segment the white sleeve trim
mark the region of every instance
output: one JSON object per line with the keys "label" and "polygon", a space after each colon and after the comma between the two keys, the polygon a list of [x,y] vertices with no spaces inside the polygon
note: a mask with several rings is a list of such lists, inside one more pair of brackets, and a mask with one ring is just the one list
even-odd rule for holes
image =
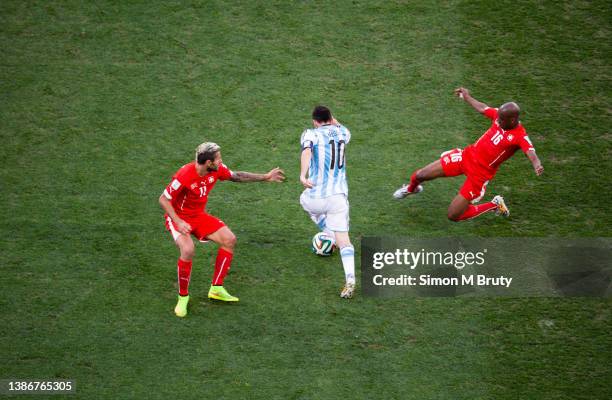
{"label": "white sleeve trim", "polygon": [[172,197],[168,192],[166,188],[163,193],[163,194],[168,200],[172,200]]}

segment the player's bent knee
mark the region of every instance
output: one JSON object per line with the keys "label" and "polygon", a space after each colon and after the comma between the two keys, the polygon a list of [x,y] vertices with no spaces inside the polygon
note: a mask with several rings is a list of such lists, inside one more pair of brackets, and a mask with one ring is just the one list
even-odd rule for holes
{"label": "player's bent knee", "polygon": [[179,250],[181,258],[185,260],[190,260],[194,258],[195,252],[195,246],[193,242],[189,236],[180,235],[175,242]]}
{"label": "player's bent knee", "polygon": [[181,257],[184,260],[192,260],[195,254],[195,248],[192,244],[191,246],[186,245],[188,246],[183,246],[179,247],[180,251]]}
{"label": "player's bent knee", "polygon": [[460,216],[459,216],[452,214],[448,214],[447,217],[450,221],[454,222],[458,222]]}
{"label": "player's bent knee", "polygon": [[462,214],[461,212],[453,211],[449,210],[447,214],[447,218],[451,221],[456,222],[458,222],[460,217]]}
{"label": "player's bent knee", "polygon": [[227,248],[233,249],[234,248],[237,241],[237,240],[236,236],[232,233],[230,231],[230,233],[223,237],[223,246]]}

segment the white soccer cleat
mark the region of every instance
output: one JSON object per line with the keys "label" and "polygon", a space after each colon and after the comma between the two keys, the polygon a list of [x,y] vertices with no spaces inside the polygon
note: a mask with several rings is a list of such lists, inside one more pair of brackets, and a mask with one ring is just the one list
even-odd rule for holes
{"label": "white soccer cleat", "polygon": [[393,195],[394,198],[400,200],[398,199],[403,199],[408,196],[410,195],[419,193],[423,191],[423,189],[422,185],[418,185],[414,191],[410,192],[408,190],[408,184],[405,184],[400,188],[395,191]]}
{"label": "white soccer cleat", "polygon": [[353,283],[346,283],[341,292],[340,297],[342,298],[349,299],[353,297],[355,290],[355,284]]}
{"label": "white soccer cleat", "polygon": [[502,196],[498,195],[497,195],[491,200],[497,207],[496,212],[495,210],[496,215],[500,215],[504,217],[509,217],[510,213],[509,209],[506,205],[504,200]]}

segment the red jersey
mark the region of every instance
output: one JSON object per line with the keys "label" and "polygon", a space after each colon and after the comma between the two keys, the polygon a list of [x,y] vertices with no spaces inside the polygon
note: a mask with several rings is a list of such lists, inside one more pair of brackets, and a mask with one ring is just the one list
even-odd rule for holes
{"label": "red jersey", "polygon": [[217,171],[213,171],[201,177],[196,171],[195,161],[181,167],[174,175],[171,182],[166,188],[163,194],[171,203],[176,213],[180,216],[192,217],[205,211],[208,195],[218,180],[229,180],[233,173],[227,167],[221,163]]}
{"label": "red jersey", "polygon": [[469,146],[464,149],[464,154],[469,157],[471,156],[484,170],[494,175],[501,164],[515,153],[520,148],[525,153],[530,150],[535,150],[524,128],[520,122],[516,127],[510,130],[503,130],[499,125],[497,121],[498,111],[496,108],[486,108],[484,112],[485,116],[492,120],[492,125],[475,143]]}

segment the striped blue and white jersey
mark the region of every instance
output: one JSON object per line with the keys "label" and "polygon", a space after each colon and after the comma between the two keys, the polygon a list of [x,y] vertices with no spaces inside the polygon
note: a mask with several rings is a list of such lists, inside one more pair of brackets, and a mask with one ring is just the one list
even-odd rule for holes
{"label": "striped blue and white jersey", "polygon": [[312,198],[323,198],[338,194],[343,194],[348,195],[348,188],[346,176],[345,153],[346,147],[350,140],[351,136],[350,131],[345,127],[341,125],[334,125],[330,124],[321,126],[315,129],[308,129],[303,132],[301,138],[302,151],[306,148],[312,148],[312,156],[309,168],[309,180],[313,182],[314,187],[305,190],[306,195]]}

